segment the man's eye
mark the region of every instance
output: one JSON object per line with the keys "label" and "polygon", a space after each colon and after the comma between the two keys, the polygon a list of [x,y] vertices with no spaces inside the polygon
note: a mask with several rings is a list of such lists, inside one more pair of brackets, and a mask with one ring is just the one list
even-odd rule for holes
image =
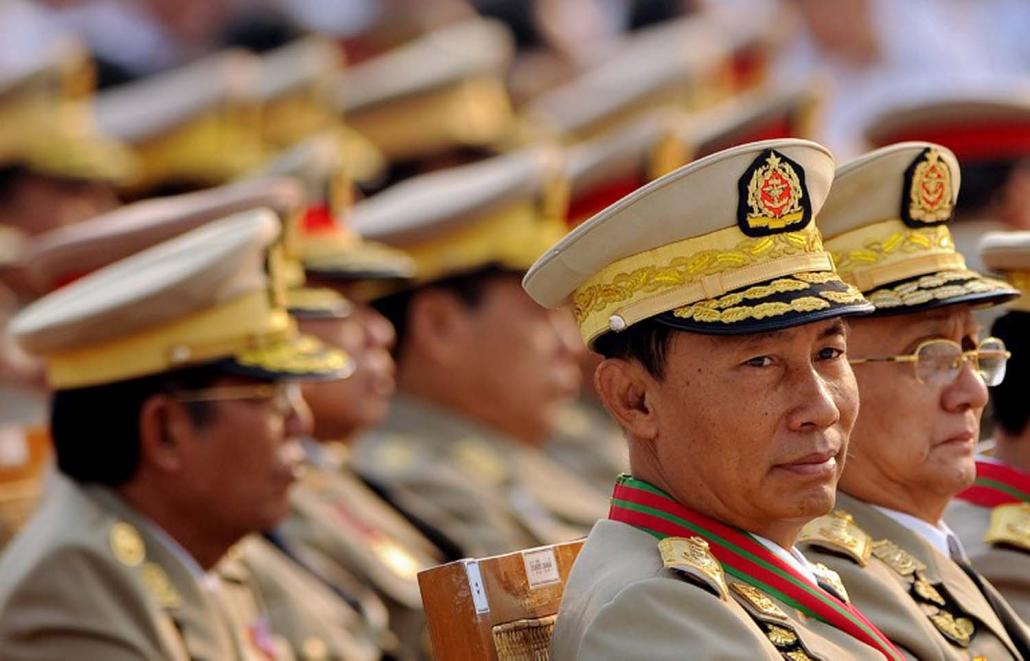
{"label": "man's eye", "polygon": [[772,365],[772,358],[768,356],[756,356],[745,361],[744,364],[748,366],[755,367],[768,367]]}
{"label": "man's eye", "polygon": [[830,360],[838,358],[844,355],[845,351],[835,347],[824,347],[818,353],[818,359],[823,360]]}

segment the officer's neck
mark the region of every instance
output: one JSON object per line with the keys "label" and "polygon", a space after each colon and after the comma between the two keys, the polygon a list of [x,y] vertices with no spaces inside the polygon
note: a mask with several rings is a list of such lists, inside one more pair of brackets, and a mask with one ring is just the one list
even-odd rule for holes
{"label": "officer's neck", "polygon": [[117,489],[118,495],[128,506],[162,530],[186,551],[205,572],[210,571],[242,536],[230,531],[204,525],[204,516],[196,513],[185,513],[175,505],[174,501],[149,484],[142,483],[137,478]]}
{"label": "officer's neck", "polygon": [[1030,474],[1030,424],[1028,424],[1020,435],[1009,434],[999,428],[994,435],[995,445],[992,457],[1009,466]]}
{"label": "officer's neck", "polygon": [[865,503],[908,514],[934,525],[939,523],[947,506],[951,500],[967,484],[937,485],[933,488],[929,485],[912,483],[894,479],[877,470],[873,470],[869,464],[861,461],[860,457],[852,456],[848,461],[847,469],[842,476],[838,487],[840,491]]}
{"label": "officer's neck", "polygon": [[809,522],[810,518],[794,519],[775,519],[767,517],[749,517],[736,510],[715,493],[696,484],[686,487],[678,486],[678,480],[667,479],[657,462],[634,462],[634,454],[631,448],[631,471],[634,476],[662,490],[685,508],[726,524],[764,538],[787,550],[793,548],[802,528]]}

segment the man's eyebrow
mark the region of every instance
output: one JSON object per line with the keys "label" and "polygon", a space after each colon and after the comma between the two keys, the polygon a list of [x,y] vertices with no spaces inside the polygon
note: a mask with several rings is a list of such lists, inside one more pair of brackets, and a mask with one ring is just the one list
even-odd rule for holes
{"label": "man's eyebrow", "polygon": [[832,336],[838,335],[847,337],[848,331],[848,327],[842,318],[837,318],[819,334],[819,339],[825,339]]}

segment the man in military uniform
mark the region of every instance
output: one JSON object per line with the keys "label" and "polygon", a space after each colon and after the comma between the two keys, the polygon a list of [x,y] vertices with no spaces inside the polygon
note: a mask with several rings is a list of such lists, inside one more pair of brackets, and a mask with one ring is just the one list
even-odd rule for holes
{"label": "man in military uniform", "polygon": [[[333,291],[306,287],[298,257],[296,224],[305,207],[304,188],[295,180],[279,177],[267,177],[197,192],[134,203],[66,229],[41,236],[32,249],[33,281],[45,290],[80,273],[96,269],[113,259],[120,259],[156,243],[234,212],[238,213],[266,207],[273,210],[285,226],[284,263],[285,298],[288,310],[300,324],[353,324],[351,304]],[[245,539],[218,566],[219,577],[226,583],[244,585],[260,598],[260,607],[266,610],[270,631],[283,636],[298,656],[305,658],[376,659],[383,650],[397,646],[389,632],[388,610],[371,589],[341,568],[327,567],[303,554],[270,528]],[[365,360],[351,355],[348,377],[325,383],[348,382]],[[361,388],[346,389],[354,401],[351,406],[363,405]],[[304,483],[314,480],[313,472],[305,470]],[[349,347],[360,353],[365,347],[355,343]]]}
{"label": "man in military uniform", "polygon": [[1027,405],[1028,379],[1030,373],[1030,232],[990,233],[981,243],[981,257],[988,267],[1003,274],[1012,285],[1021,290],[1022,296],[1009,304],[1009,311],[994,322],[991,335],[1002,340],[1011,354],[1004,380],[991,388],[991,402],[996,424],[991,454],[977,457],[976,482],[952,501],[945,513],[945,519],[961,540],[975,568],[998,589],[1024,621],[1030,620],[1030,409]]}
{"label": "man in military uniform", "polygon": [[575,358],[580,346],[567,312],[541,310],[518,286],[523,272],[563,230],[564,199],[560,166],[551,151],[534,149],[515,152],[476,164],[413,178],[356,205],[350,217],[354,229],[369,239],[378,240],[407,251],[417,263],[413,284],[380,292],[373,305],[397,328],[398,394],[383,425],[358,441],[351,456],[354,469],[393,497],[397,491],[418,496],[398,504],[454,540],[467,555],[487,555],[578,537],[605,511],[606,502],[597,492],[548,458],[538,447],[552,432],[563,409],[576,393],[579,381]]}
{"label": "man in military uniform", "polygon": [[859,384],[862,405],[834,512],[808,525],[800,537],[807,554],[839,572],[853,600],[898,647],[916,658],[1024,658],[1028,655],[1026,627],[992,586],[970,566],[962,545],[941,517],[951,498],[973,482],[980,415],[987,402],[987,385],[996,385],[1004,375],[1006,351],[999,339],[980,339],[971,307],[996,304],[1016,294],[1010,286],[967,269],[947,230],[959,188],[959,166],[951,151],[933,143],[907,142],[878,149],[840,167],[819,221],[842,278],[862,290],[877,309],[870,317],[853,320],[848,352]]}
{"label": "man in military uniform", "polygon": [[806,522],[829,511],[858,406],[858,392],[845,358],[846,330],[841,318],[871,309],[859,292],[839,280],[814,222],[833,179],[833,157],[821,146],[802,140],[777,140],[750,144],[716,154],[675,171],[615,203],[547,251],[527,275],[523,285],[536,301],[549,308],[573,302],[584,342],[606,357],[595,375],[599,393],[629,439],[631,473],[616,481],[610,516],[592,529],[568,580],[551,645],[552,659],[794,658],[903,658],[849,602],[832,573],[812,565],[794,548],[795,537]]}
{"label": "man in military uniform", "polygon": [[274,526],[288,511],[287,489],[296,478],[298,440],[306,431],[306,412],[294,380],[338,377],[347,367],[346,356],[298,333],[284,308],[279,221],[271,211],[257,210],[212,223],[92,274],[32,304],[12,322],[12,332],[25,349],[45,359],[53,388],[52,429],[58,466],[64,478],[0,561],[0,656],[6,659],[53,658],[104,659],[246,659],[286,657],[263,621],[245,621],[239,614],[250,608],[237,586],[221,580],[212,570],[230,547],[250,532]]}

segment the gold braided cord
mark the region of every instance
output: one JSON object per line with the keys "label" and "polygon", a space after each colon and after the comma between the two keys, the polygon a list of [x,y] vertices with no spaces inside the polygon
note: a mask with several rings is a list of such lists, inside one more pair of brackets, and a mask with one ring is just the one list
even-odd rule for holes
{"label": "gold braided cord", "polygon": [[898,261],[909,255],[931,252],[954,253],[956,247],[946,224],[916,229],[908,227],[901,220],[887,220],[852,231],[827,240],[826,245],[831,252],[838,269],[842,271],[858,271],[865,267],[888,261]]}
{"label": "gold braided cord", "polygon": [[591,278],[573,294],[574,312],[581,324],[589,314],[604,312],[615,306],[641,298],[699,282],[702,278],[732,271],[784,257],[822,252],[822,241],[813,223],[801,230],[757,238],[747,238],[735,227],[723,229],[701,237],[690,238],[618,260]]}
{"label": "gold braided cord", "polygon": [[892,287],[883,288],[867,294],[867,298],[878,309],[889,309],[901,307],[912,307],[926,304],[935,301],[941,301],[969,294],[989,293],[994,292],[1001,294],[1012,289],[1007,283],[982,276],[974,271],[947,271],[924,276],[916,280]]}
{"label": "gold braided cord", "polygon": [[705,323],[716,323],[731,324],[753,319],[763,319],[776,316],[781,316],[792,312],[799,313],[818,311],[830,308],[830,303],[823,299],[813,296],[803,296],[787,302],[766,302],[751,306],[738,306],[723,310],[714,309],[703,302],[674,310],[673,314],[677,317]]}

